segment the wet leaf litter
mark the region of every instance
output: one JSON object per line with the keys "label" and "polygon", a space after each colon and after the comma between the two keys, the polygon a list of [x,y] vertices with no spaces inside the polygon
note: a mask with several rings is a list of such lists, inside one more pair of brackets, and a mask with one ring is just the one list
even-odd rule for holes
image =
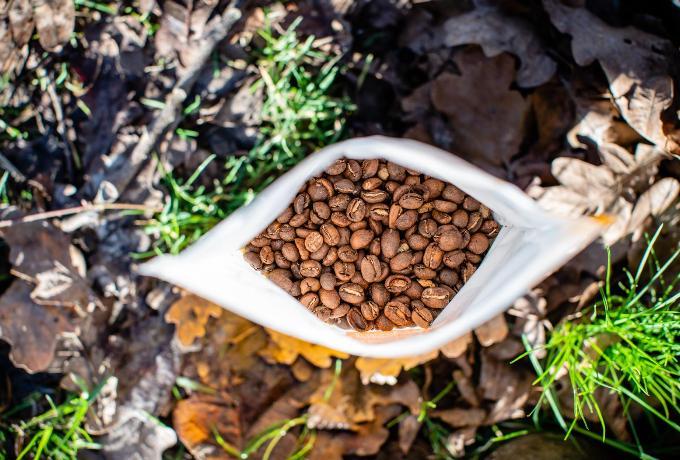
{"label": "wet leaf litter", "polygon": [[[160,458],[163,454],[199,458],[229,458],[246,453],[270,458],[419,457],[455,458],[493,453],[494,458],[509,458],[526,449],[559,449],[547,434],[510,439],[532,423],[519,426],[538,401],[540,389],[531,385],[536,370],[526,362],[509,363],[524,351],[522,336],[537,347],[549,340],[556,324],[576,320],[597,297],[608,260],[603,244],[611,246],[611,263],[615,268],[634,267],[644,253],[645,235],[664,223],[659,242],[670,255],[678,242],[678,123],[676,111],[677,8],[672,5],[624,5],[614,2],[433,2],[288,2],[259,7],[243,2],[154,3],[40,2],[21,0],[0,8],[0,146],[0,200],[2,204],[0,303],[0,370],[1,432],[19,453],[39,431],[11,429],[50,410],[45,393],[60,407],[86,387],[92,396],[85,426],[106,456]],[[270,331],[176,288],[137,276],[132,269],[139,256],[154,250],[158,229],[176,239],[199,235],[215,207],[228,200],[243,202],[251,195],[222,182],[237,163],[266,172],[265,183],[292,165],[285,151],[250,154],[263,125],[286,141],[330,137],[305,121],[287,132],[272,113],[262,120],[261,106],[277,107],[280,87],[263,83],[263,48],[277,59],[295,49],[293,39],[313,50],[304,63],[320,74],[331,69],[340,75],[329,88],[331,98],[348,97],[353,105],[334,130],[343,137],[381,134],[418,139],[449,150],[493,174],[517,184],[548,209],[571,216],[606,214],[617,218],[604,237],[534,289],[503,315],[433,353],[400,360],[358,358]],[[628,418],[638,420],[639,412],[626,412],[615,397],[598,393],[612,440],[648,446],[650,433],[632,433]],[[367,258],[371,243],[354,269],[366,282],[386,260]],[[232,7],[243,17],[226,30],[217,29]],[[311,293],[322,289],[322,273],[317,281],[292,278]],[[365,322],[375,315],[365,302],[351,304]],[[565,418],[570,416],[569,391],[557,393]],[[317,147],[302,140],[294,155],[311,153]],[[269,47],[262,34],[289,40]],[[417,268],[422,281],[431,275],[427,266]],[[345,290],[341,295],[355,302],[359,294]],[[323,246],[334,231],[319,232]],[[285,34],[296,18],[302,18],[294,32]],[[146,126],[160,127],[149,140]],[[186,97],[168,98],[181,87]],[[177,214],[156,214],[163,206]],[[259,168],[261,158],[275,167]],[[111,205],[135,205],[133,211]]]}

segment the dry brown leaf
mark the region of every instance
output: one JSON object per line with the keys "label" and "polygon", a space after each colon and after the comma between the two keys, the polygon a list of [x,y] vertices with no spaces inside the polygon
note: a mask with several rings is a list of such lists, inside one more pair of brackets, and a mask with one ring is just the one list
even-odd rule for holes
{"label": "dry brown leaf", "polygon": [[221,398],[200,394],[194,394],[188,398],[178,401],[173,413],[173,426],[180,440],[196,458],[222,458],[226,459],[231,458],[217,443],[215,431],[226,441],[235,446],[242,446],[242,434],[238,406],[232,401],[226,401]]}
{"label": "dry brown leaf", "polygon": [[280,333],[273,330],[267,329],[270,339],[269,344],[258,353],[269,362],[274,364],[274,362],[291,366],[300,355],[315,366],[322,368],[327,368],[331,366],[334,358],[346,359],[350,356],[343,352],[338,351],[322,346],[309,343]]}
{"label": "dry brown leaf", "polygon": [[508,327],[505,319],[504,314],[500,314],[475,329],[475,334],[483,347],[488,347],[505,339],[508,333]]}
{"label": "dry brown leaf", "polygon": [[486,58],[480,50],[470,49],[457,53],[454,59],[462,75],[445,72],[439,75],[432,83],[431,99],[435,108],[448,116],[454,134],[453,147],[457,152],[473,162],[500,166],[506,164],[518,151],[523,138],[525,121],[529,105],[519,92],[510,89],[515,73],[513,58],[506,54],[502,54],[493,58]]}
{"label": "dry brown leaf", "polygon": [[187,293],[174,303],[168,310],[165,315],[165,321],[176,325],[176,338],[183,347],[190,347],[196,339],[204,336],[206,332],[206,326],[210,318],[218,318],[224,310],[220,307],[202,298],[190,293]]}
{"label": "dry brown leaf", "polygon": [[402,370],[408,370],[436,358],[438,354],[438,350],[434,350],[428,353],[411,357],[382,359],[380,358],[372,358],[360,357],[356,359],[355,366],[359,371],[363,383],[394,384]]}
{"label": "dry brown leaf", "polygon": [[464,335],[444,345],[440,350],[444,356],[452,359],[457,358],[463,354],[467,349],[470,343],[472,343],[472,334],[473,333],[469,332]]}
{"label": "dry brown leaf", "polygon": [[562,32],[572,36],[572,53],[577,64],[584,66],[598,60],[609,82],[611,92],[615,103],[626,120],[637,132],[660,148],[677,153],[678,145],[668,139],[664,133],[661,113],[670,106],[673,98],[673,81],[669,74],[669,56],[673,55],[674,47],[670,41],[641,31],[632,27],[620,28],[612,27],[584,8],[573,8],[565,5],[556,0],[544,0],[543,3],[554,25]]}
{"label": "dry brown leaf", "polygon": [[475,427],[480,426],[486,417],[486,410],[479,408],[454,408],[450,409],[436,410],[431,412],[430,416],[440,419],[455,428],[470,426]]}
{"label": "dry brown leaf", "polygon": [[75,321],[61,308],[36,304],[31,297],[32,286],[22,280],[15,280],[0,298],[0,337],[12,346],[9,356],[15,365],[30,372],[38,372],[46,370],[53,360],[58,340],[65,333],[75,331]]}
{"label": "dry brown leaf", "polygon": [[480,5],[474,10],[464,14],[450,18],[443,24],[444,42],[449,47],[467,44],[479,44],[487,57],[493,57],[505,52],[509,52],[517,56],[522,61],[517,73],[517,85],[524,87],[531,87],[538,86],[549,81],[556,69],[556,64],[547,54],[539,38],[535,33],[533,27],[521,18],[508,16],[504,14],[494,7]]}
{"label": "dry brown leaf", "polygon": [[32,0],[33,10],[33,14],[40,44],[46,51],[56,51],[60,50],[61,46],[69,40],[73,31],[75,22],[75,3],[71,0]]}
{"label": "dry brown leaf", "polygon": [[495,401],[483,423],[489,425],[505,420],[524,417],[525,413],[523,409],[527,401],[532,388],[532,377],[521,369],[506,362],[496,360],[488,353],[482,352],[482,362],[481,371],[479,380],[484,399]]}
{"label": "dry brown leaf", "polygon": [[460,458],[465,456],[465,446],[468,446],[472,444],[476,441],[476,437],[477,427],[467,427],[455,431],[448,436],[446,443],[446,447],[449,453],[455,458]]}
{"label": "dry brown leaf", "polygon": [[422,423],[418,421],[418,417],[414,414],[410,414],[399,422],[398,434],[399,438],[399,447],[404,454],[408,453],[415,440],[417,435],[420,430]]}
{"label": "dry brown leaf", "polygon": [[13,0],[10,5],[8,15],[13,39],[15,46],[20,47],[28,43],[33,32],[34,27],[33,8],[30,0]]}

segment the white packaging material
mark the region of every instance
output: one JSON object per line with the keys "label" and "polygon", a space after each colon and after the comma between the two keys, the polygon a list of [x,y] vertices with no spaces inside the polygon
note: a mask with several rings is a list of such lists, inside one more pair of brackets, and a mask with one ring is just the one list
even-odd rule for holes
{"label": "white packaging material", "polygon": [[[416,141],[375,136],[348,140],[328,147],[311,155],[260,193],[251,203],[235,212],[178,256],[159,256],[141,266],[140,273],[160,278],[182,287],[256,323],[300,339],[356,355],[385,358],[407,356],[429,352],[457,338],[504,311],[516,300],[579,252],[604,230],[603,221],[591,218],[567,219],[548,214],[517,187],[494,177],[450,153]],[[295,299],[248,265],[243,258],[241,248],[262,231],[289,205],[307,179],[318,175],[336,160],[344,157],[359,160],[381,158],[453,184],[489,207],[502,228],[478,269],[427,330],[416,328],[396,329],[390,332],[374,331],[359,333],[324,324]]]}

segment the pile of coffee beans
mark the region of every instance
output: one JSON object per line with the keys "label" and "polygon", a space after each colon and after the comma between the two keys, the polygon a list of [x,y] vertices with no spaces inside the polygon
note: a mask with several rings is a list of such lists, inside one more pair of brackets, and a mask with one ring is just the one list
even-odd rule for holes
{"label": "pile of coffee beans", "polygon": [[296,298],[323,321],[359,331],[378,330],[388,331],[396,327],[418,326],[426,329],[475,271],[499,230],[489,208],[454,186],[390,162],[375,160],[356,161],[343,159],[336,162],[319,177],[310,179],[300,191],[290,206],[270,225],[244,248],[244,257],[253,268],[263,271],[273,282]]}

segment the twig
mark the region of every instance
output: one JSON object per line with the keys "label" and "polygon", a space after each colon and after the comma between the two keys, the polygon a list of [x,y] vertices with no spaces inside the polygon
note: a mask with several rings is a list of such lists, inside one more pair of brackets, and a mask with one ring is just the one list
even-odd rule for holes
{"label": "twig", "polygon": [[9,172],[12,177],[18,182],[26,182],[26,177],[0,152],[0,168],[2,168]]}
{"label": "twig", "polygon": [[138,172],[142,165],[146,161],[164,133],[174,129],[180,121],[179,113],[182,105],[188,96],[201,70],[209,58],[218,43],[225,39],[231,28],[241,18],[241,12],[236,6],[238,0],[233,0],[221,15],[206,32],[203,38],[195,43],[195,57],[175,86],[166,98],[164,106],[151,124],[148,130],[144,131],[139,141],[131,153],[124,167],[114,172],[107,180],[114,184],[121,194]]}
{"label": "twig", "polygon": [[127,210],[150,211],[159,212],[158,208],[151,208],[142,204],[122,203],[106,203],[102,204],[85,204],[80,206],[32,214],[24,216],[19,218],[13,219],[0,220],[0,228],[6,228],[15,225],[22,224],[70,215],[85,212],[95,211],[100,212],[110,210]]}

